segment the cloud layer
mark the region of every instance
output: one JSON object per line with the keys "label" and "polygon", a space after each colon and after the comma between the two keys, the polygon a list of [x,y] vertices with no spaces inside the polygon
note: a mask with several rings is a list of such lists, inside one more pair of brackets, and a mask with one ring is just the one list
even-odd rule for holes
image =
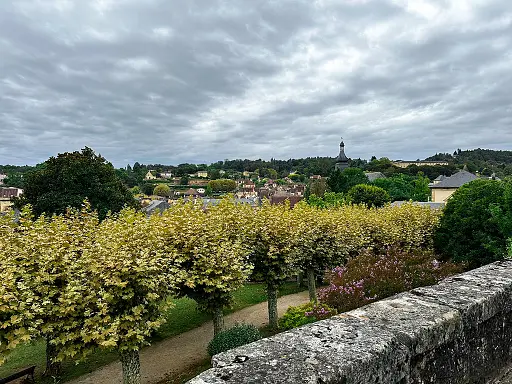
{"label": "cloud layer", "polygon": [[228,158],[281,158],[336,155],[340,135],[344,136],[349,157],[423,158],[436,152],[482,147],[512,150],[512,5],[509,0],[192,0],[2,0],[0,16],[0,163],[29,164],[39,162],[54,154],[90,146],[118,166],[137,161],[147,163],[211,162]]}

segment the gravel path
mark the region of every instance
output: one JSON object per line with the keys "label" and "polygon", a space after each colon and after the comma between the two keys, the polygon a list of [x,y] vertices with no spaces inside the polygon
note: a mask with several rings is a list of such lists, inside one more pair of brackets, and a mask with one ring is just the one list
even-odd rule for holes
{"label": "gravel path", "polygon": [[[213,324],[209,322],[201,326],[179,335],[154,344],[142,350],[140,355],[142,380],[143,384],[155,383],[164,380],[167,376],[180,373],[200,363],[208,358],[206,348],[213,335]],[[122,383],[121,364],[117,362],[105,366],[96,371],[69,382],[71,384],[113,384]],[[226,316],[225,321],[227,326],[240,322],[253,324],[258,327],[264,326],[268,322],[267,311],[267,303],[265,302],[241,310]],[[278,307],[279,317],[283,314],[289,306],[295,306],[308,302],[308,291],[285,296],[278,299]]]}

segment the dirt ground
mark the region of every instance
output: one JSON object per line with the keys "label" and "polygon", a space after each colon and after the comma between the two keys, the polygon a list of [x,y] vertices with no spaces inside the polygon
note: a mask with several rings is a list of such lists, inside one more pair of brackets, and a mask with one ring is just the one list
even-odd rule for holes
{"label": "dirt ground", "polygon": [[[177,375],[195,366],[202,364],[208,357],[206,350],[209,342],[213,336],[213,327],[211,321],[199,327],[172,338],[167,339],[143,349],[140,355],[142,380],[142,384],[151,384],[160,382],[169,376]],[[267,303],[265,302],[241,310],[226,316],[225,322],[228,327],[237,323],[246,323],[261,327],[267,324]],[[96,371],[69,382],[73,384],[113,384],[122,383],[121,364],[117,362],[105,366]],[[308,302],[308,291],[278,298],[278,310],[280,317],[289,306],[295,306]]]}

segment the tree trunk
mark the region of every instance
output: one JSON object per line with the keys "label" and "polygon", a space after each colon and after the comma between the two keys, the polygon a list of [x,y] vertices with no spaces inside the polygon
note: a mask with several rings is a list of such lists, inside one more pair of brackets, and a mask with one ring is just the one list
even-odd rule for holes
{"label": "tree trunk", "polygon": [[213,320],[214,332],[214,336],[218,334],[220,332],[224,330],[224,320],[223,311],[222,307],[215,307],[213,311]]}
{"label": "tree trunk", "polygon": [[317,303],[317,294],[316,289],[315,270],[312,268],[308,268],[307,271],[308,286],[309,296],[310,301]]}
{"label": "tree trunk", "polygon": [[62,366],[60,362],[56,362],[55,359],[57,355],[57,347],[53,344],[50,343],[50,339],[48,336],[46,339],[46,367],[43,376],[48,377],[59,378],[62,374]]}
{"label": "tree trunk", "polygon": [[267,287],[268,310],[269,322],[269,326],[271,330],[277,330],[278,328],[278,317],[277,298],[278,292],[277,288]]}
{"label": "tree trunk", "polygon": [[304,276],[303,272],[299,272],[297,275],[297,287],[300,288],[303,286],[304,282],[303,283],[304,277]]}
{"label": "tree trunk", "polygon": [[120,353],[120,358],[122,366],[123,380],[123,384],[141,384],[140,364],[139,355],[139,351],[124,351]]}

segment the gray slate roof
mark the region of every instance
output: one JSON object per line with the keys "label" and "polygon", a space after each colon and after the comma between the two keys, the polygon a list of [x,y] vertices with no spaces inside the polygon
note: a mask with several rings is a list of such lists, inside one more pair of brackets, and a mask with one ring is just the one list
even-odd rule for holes
{"label": "gray slate roof", "polygon": [[143,208],[143,211],[148,215],[150,215],[158,211],[161,213],[170,207],[170,204],[165,201],[157,200],[153,200],[149,205]]}
{"label": "gray slate roof", "polygon": [[430,188],[457,188],[478,178],[477,176],[465,170],[462,170],[449,177],[444,178],[440,183],[430,185]]}

